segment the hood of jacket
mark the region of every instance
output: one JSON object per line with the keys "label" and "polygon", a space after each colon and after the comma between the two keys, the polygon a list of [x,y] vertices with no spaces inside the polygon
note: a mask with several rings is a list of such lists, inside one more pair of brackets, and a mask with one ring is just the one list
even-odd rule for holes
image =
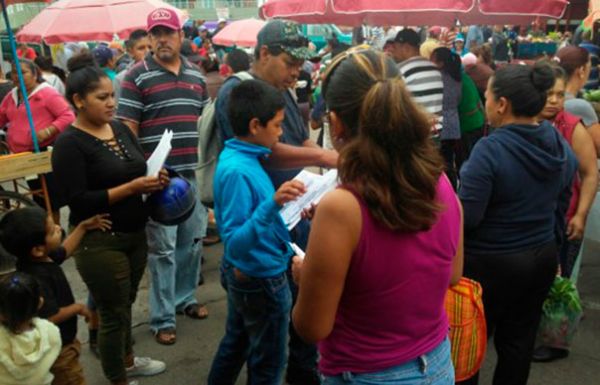
{"label": "hood of jacket", "polygon": [[[44,81],[34,88],[31,93],[28,94],[28,99],[31,99],[35,94],[44,89],[49,87],[52,88],[52,86],[46,82]],[[16,106],[18,103],[18,92],[20,85],[15,86],[11,91],[11,95]]]}
{"label": "hood of jacket", "polygon": [[561,173],[567,162],[569,150],[568,144],[556,129],[548,121],[544,121],[537,125],[508,125],[494,131],[489,138],[514,156],[520,163],[532,176],[538,180],[546,180],[554,177]]}
{"label": "hood of jacket", "polygon": [[45,366],[43,362],[50,361],[50,366],[57,357],[61,347],[60,333],[55,325],[45,320],[34,318],[33,320],[34,328],[16,335],[4,327],[0,327],[0,365],[9,374],[15,379],[24,381],[40,375],[40,371]]}

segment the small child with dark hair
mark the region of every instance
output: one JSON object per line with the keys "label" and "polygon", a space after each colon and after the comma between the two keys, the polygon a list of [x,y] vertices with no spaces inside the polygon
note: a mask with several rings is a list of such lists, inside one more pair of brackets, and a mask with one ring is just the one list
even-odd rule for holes
{"label": "small child with dark hair", "polygon": [[50,369],[58,356],[61,349],[60,333],[57,327],[49,321],[35,317],[38,310],[43,303],[40,287],[36,279],[27,274],[15,272],[0,276],[0,351],[2,355],[0,362],[0,384],[5,385],[51,385],[53,378]]}
{"label": "small child with dark hair", "polygon": [[290,240],[288,231],[279,212],[283,204],[295,199],[306,191],[303,184],[297,180],[285,182],[276,192],[260,161],[268,156],[281,135],[285,103],[280,91],[260,80],[248,80],[241,83],[232,90],[229,113],[235,138],[226,141],[224,149],[220,155],[214,178],[215,215],[226,248],[222,263],[222,281],[228,296],[228,313],[226,331],[213,362],[207,384],[234,383],[244,362],[248,362],[248,376],[253,383],[270,384],[280,384],[285,366],[291,296],[286,274],[293,253],[288,244]]}
{"label": "small child with dark hair", "polygon": [[126,50],[126,54],[119,58],[116,69],[117,75],[113,81],[114,93],[117,103],[120,96],[121,90],[121,85],[128,71],[137,63],[143,60],[151,49],[151,46],[147,31],[144,29],[133,30],[125,44]]}
{"label": "small child with dark hair", "polygon": [[225,63],[227,65],[231,68],[232,74],[244,71],[248,71],[250,68],[250,57],[243,49],[235,48],[226,54]]}
{"label": "small child with dark hair", "polygon": [[0,242],[6,251],[14,255],[17,259],[16,265],[17,271],[30,274],[39,282],[43,303],[36,314],[42,318],[46,318],[59,327],[62,343],[62,350],[51,370],[55,377],[54,384],[67,385],[80,385],[85,384],[82,367],[79,362],[80,344],[76,338],[77,328],[77,315],[89,318],[90,314],[85,305],[76,303],[68,281],[60,265],[76,249],[87,230],[97,229],[108,230],[111,224],[106,215],[97,215],[80,223],[61,244],[62,235],[60,226],[55,224],[51,216],[39,207],[27,207],[8,212],[0,221]]}

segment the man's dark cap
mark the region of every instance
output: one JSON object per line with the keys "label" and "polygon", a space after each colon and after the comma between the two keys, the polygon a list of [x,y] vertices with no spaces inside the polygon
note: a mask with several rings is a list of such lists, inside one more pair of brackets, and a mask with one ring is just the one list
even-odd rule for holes
{"label": "man's dark cap", "polygon": [[405,43],[418,48],[420,45],[421,40],[417,32],[412,29],[404,29],[399,31],[395,37],[394,42],[399,43]]}

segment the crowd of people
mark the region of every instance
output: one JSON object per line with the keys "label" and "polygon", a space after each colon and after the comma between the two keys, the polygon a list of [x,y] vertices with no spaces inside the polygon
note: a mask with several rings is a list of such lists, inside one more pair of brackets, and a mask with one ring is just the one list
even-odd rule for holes
{"label": "crowd of people", "polygon": [[[246,364],[249,384],[363,384],[454,384],[455,378],[444,302],[448,288],[468,276],[482,285],[488,337],[493,337],[498,356],[493,384],[527,384],[532,358],[541,362],[565,356],[565,352],[534,345],[543,302],[557,273],[570,278],[598,183],[597,155],[600,144],[598,117],[592,105],[578,96],[593,70],[587,47],[566,44],[555,56],[528,65],[511,63],[510,29],[473,27],[462,32],[439,28],[383,28],[374,40],[348,48],[332,38],[324,51],[316,54],[296,23],[272,19],[259,31],[254,53],[211,45],[209,30],[198,24],[183,28],[175,11],[160,8],[148,15],[147,29],[132,32],[123,47],[117,41],[80,52],[69,58],[65,73],[53,69],[52,60],[21,47],[20,67],[41,151],[52,149],[52,173],[46,175],[53,216],[38,207],[16,209],[0,218],[0,245],[17,260],[0,262],[0,383],[5,384],[86,384],[79,358],[81,345],[77,338],[77,316],[88,320],[91,347],[97,353],[106,379],[114,385],[137,384],[133,377],[158,375],[167,369],[163,361],[133,354],[131,314],[143,273],[149,270],[149,326],[157,344],[172,345],[177,343],[176,313],[201,321],[209,316],[209,309],[195,297],[201,277],[203,246],[211,206],[225,250],[221,262],[221,282],[227,294],[227,319],[207,380],[209,385],[233,385]],[[289,230],[280,214],[281,207],[306,193],[308,187],[295,178],[303,167],[337,168],[339,185],[316,205],[304,209],[300,222]],[[14,64],[0,109],[0,118],[11,152],[33,151],[34,146]],[[221,153],[210,181],[196,178],[201,118],[213,119]],[[187,210],[173,221],[160,218],[151,199],[176,184],[187,192]],[[72,256],[90,295],[86,304],[77,303],[60,264]],[[174,134],[164,168],[152,175],[146,162],[168,128]],[[199,190],[204,183],[214,184],[214,202],[202,202]],[[68,236],[60,226],[59,208],[69,206]],[[318,144],[311,139],[308,128],[323,130]],[[298,256],[291,243],[307,251],[304,257]],[[461,383],[478,384],[478,373]]]}

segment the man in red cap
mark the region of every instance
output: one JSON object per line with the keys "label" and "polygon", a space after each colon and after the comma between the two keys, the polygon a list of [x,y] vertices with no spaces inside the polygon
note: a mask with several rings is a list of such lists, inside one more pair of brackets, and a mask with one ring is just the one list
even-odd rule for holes
{"label": "man in red cap", "polygon": [[190,217],[180,224],[173,226],[166,226],[150,220],[146,229],[148,240],[148,264],[152,283],[150,291],[150,327],[159,343],[167,345],[175,343],[175,313],[181,313],[195,319],[204,319],[209,315],[205,305],[200,305],[194,295],[201,266],[202,242],[206,229],[207,213],[199,198],[195,176],[198,160],[197,148],[198,138],[196,123],[208,101],[207,89],[199,68],[180,55],[180,51],[184,35],[179,17],[172,8],[159,8],[148,14],[147,27],[153,52],[130,70],[123,81],[117,114],[138,136],[142,147],[147,157],[153,152],[166,129],[173,130],[172,149],[165,164],[188,180],[195,191],[196,203],[194,211]]}

